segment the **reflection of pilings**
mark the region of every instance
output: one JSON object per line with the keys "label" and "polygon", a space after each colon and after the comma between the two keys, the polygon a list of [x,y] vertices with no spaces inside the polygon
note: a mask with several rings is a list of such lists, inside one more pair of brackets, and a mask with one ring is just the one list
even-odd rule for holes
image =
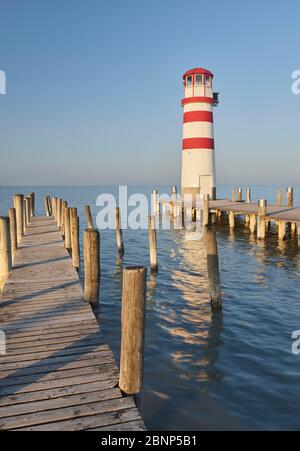
{"label": "reflection of pilings", "polygon": [[220,277],[218,255],[218,250],[217,245],[216,232],[212,230],[208,230],[206,233],[207,258],[207,264],[209,281],[210,289],[210,295],[212,307],[220,309],[222,306],[220,284]]}

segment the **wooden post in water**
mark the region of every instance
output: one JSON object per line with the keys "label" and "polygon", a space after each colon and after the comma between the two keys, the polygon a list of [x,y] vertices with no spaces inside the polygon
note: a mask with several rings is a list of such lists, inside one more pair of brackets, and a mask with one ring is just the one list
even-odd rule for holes
{"label": "wooden post in water", "polygon": [[12,258],[11,245],[10,230],[9,217],[3,217],[3,215],[0,219],[0,238],[1,236],[0,243],[0,290],[2,291],[5,283],[12,268]]}
{"label": "wooden post in water", "polygon": [[85,206],[85,212],[88,228],[92,229],[94,228],[93,226],[93,222],[91,213],[90,206]]}
{"label": "wooden post in water", "polygon": [[236,202],[236,191],[234,188],[232,191],[232,202]]}
{"label": "wooden post in water", "polygon": [[286,231],[286,222],[284,221],[279,220],[278,223],[278,238],[279,240],[283,240],[285,239]]}
{"label": "wooden post in water", "polygon": [[54,197],[52,197],[51,200],[52,215],[55,219],[56,217],[56,198]]}
{"label": "wooden post in water", "polygon": [[238,201],[241,202],[242,202],[243,198],[243,193],[241,188],[239,188],[238,191]]}
{"label": "wooden post in water", "polygon": [[288,187],[287,190],[287,194],[286,192],[287,198],[287,207],[293,207],[293,187]]}
{"label": "wooden post in water", "polygon": [[80,256],[79,235],[79,219],[77,215],[77,208],[70,208],[70,216],[71,236],[72,258],[72,265],[77,269],[79,269],[80,265]]}
{"label": "wooden post in water", "polygon": [[141,392],[143,380],[143,365],[144,343],[145,304],[146,302],[146,277],[147,271],[145,267],[126,267],[123,272],[122,303],[122,317],[121,350],[120,365],[119,388],[126,395],[137,395]]}
{"label": "wooden post in water", "polygon": [[35,194],[36,193],[32,192],[29,194],[30,198],[30,208],[31,206],[30,215],[31,217],[35,216]]}
{"label": "wooden post in water", "polygon": [[71,243],[71,233],[70,214],[70,208],[66,207],[64,211],[64,223],[65,241],[65,246],[68,251],[71,251],[72,246]]}
{"label": "wooden post in water", "polygon": [[155,220],[152,216],[148,216],[148,230],[149,240],[150,260],[151,270],[153,271],[157,271],[158,267],[157,252],[157,240],[155,224]]}
{"label": "wooden post in water", "polygon": [[212,230],[208,230],[206,233],[207,260],[208,275],[209,279],[211,304],[213,308],[221,308],[222,306],[221,296],[220,281],[220,277],[218,256],[218,252],[216,236],[216,232]]}
{"label": "wooden post in water", "polygon": [[267,201],[264,199],[260,199],[258,202],[258,209],[257,228],[257,238],[259,239],[263,239],[265,238],[266,228],[266,222],[265,218],[266,214]]}
{"label": "wooden post in water", "polygon": [[86,229],[84,232],[84,276],[85,274],[84,283],[84,300],[92,304],[96,303],[98,301],[99,293],[100,271],[100,235],[98,230],[92,229]]}
{"label": "wooden post in water", "polygon": [[23,223],[24,217],[23,213],[24,205],[24,198],[23,194],[15,194],[14,197],[14,202],[16,211],[17,231],[17,239],[18,245],[19,245],[24,235],[24,228]]}
{"label": "wooden post in water", "polygon": [[249,189],[247,189],[246,194],[246,201],[247,203],[251,203],[251,190]]}
{"label": "wooden post in water", "polygon": [[203,226],[206,227],[209,225],[209,195],[207,194],[204,195],[203,212]]}
{"label": "wooden post in water", "polygon": [[233,211],[229,211],[229,226],[231,229],[235,227],[235,213]]}
{"label": "wooden post in water", "polygon": [[276,198],[277,206],[282,206],[282,192],[281,190],[277,190],[277,196]]}
{"label": "wooden post in water", "polygon": [[17,231],[16,216],[16,212],[15,208],[10,208],[9,211],[10,234],[11,243],[11,247],[12,261],[14,261],[14,258],[16,254],[18,246],[17,243]]}
{"label": "wooden post in water", "polygon": [[118,252],[123,255],[124,253],[124,246],[123,241],[121,224],[120,215],[120,208],[118,207],[116,207],[115,212],[115,216],[116,234],[116,238],[117,242]]}
{"label": "wooden post in water", "polygon": [[52,216],[52,206],[50,196],[47,196],[47,200],[48,208],[49,216]]}
{"label": "wooden post in water", "polygon": [[45,213],[48,218],[50,216],[49,212],[48,199],[46,195],[44,198],[44,203]]}
{"label": "wooden post in water", "polygon": [[254,234],[256,230],[256,223],[257,221],[256,216],[255,214],[251,214],[250,217],[250,232]]}

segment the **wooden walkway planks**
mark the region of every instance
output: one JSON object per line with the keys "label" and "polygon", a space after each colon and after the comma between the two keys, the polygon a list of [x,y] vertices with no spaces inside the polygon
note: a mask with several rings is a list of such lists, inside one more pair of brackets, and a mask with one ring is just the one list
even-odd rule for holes
{"label": "wooden walkway planks", "polygon": [[[214,201],[209,201],[209,205],[210,209],[214,209],[222,211],[232,211],[238,214],[256,214],[257,216],[258,208],[257,203],[234,202],[227,200],[218,200]],[[281,220],[287,222],[300,223],[300,208],[298,207],[277,206],[273,205],[267,205],[267,215],[269,219],[276,220]]]}
{"label": "wooden walkway planks", "polygon": [[70,258],[64,247],[62,238],[52,217],[39,217],[32,219],[14,263],[14,268],[0,296],[0,329],[6,333],[7,352],[5,356],[0,356],[0,430],[144,430],[144,425],[132,397],[123,398],[117,386],[118,380],[118,369],[111,351],[100,333],[97,322],[89,305],[83,301],[83,293],[76,270],[72,267]]}

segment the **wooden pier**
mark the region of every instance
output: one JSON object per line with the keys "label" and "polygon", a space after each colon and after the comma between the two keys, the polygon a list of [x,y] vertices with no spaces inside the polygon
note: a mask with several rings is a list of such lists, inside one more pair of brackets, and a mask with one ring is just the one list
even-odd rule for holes
{"label": "wooden pier", "polygon": [[6,333],[6,355],[0,355],[0,430],[144,430],[144,425],[132,396],[123,397],[118,386],[119,372],[111,351],[100,332],[97,322],[89,304],[83,300],[83,292],[76,269],[72,265],[72,261],[66,249],[60,232],[53,217],[31,217],[26,233],[19,245],[14,260],[14,265],[0,295],[0,329]]}

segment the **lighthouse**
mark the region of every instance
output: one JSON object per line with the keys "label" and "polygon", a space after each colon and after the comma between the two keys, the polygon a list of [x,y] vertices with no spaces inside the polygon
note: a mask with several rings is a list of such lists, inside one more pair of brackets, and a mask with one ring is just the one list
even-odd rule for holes
{"label": "lighthouse", "polygon": [[184,97],[182,101],[183,111],[183,127],[182,160],[181,191],[183,196],[187,194],[192,195],[194,203],[197,193],[202,199],[206,193],[212,199],[216,198],[215,152],[213,121],[213,106],[218,105],[218,93],[214,93],[212,84],[213,80],[213,74],[208,70],[201,68],[195,68],[188,71],[183,75],[184,87]]}

